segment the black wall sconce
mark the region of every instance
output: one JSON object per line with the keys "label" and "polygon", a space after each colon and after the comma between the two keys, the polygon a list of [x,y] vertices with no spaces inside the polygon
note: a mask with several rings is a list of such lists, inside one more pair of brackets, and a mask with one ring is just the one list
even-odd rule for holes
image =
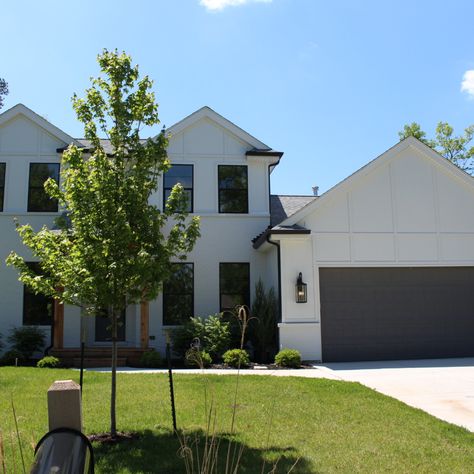
{"label": "black wall sconce", "polygon": [[307,301],[307,284],[303,282],[302,277],[302,273],[300,272],[297,279],[296,286],[296,303],[306,303]]}

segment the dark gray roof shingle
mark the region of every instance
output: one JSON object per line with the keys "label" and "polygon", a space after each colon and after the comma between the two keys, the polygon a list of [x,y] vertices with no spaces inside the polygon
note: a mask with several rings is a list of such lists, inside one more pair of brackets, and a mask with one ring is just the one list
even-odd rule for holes
{"label": "dark gray roof shingle", "polygon": [[302,208],[317,199],[317,196],[279,195],[270,195],[271,221],[271,227],[275,226],[279,224],[287,218],[294,214]]}

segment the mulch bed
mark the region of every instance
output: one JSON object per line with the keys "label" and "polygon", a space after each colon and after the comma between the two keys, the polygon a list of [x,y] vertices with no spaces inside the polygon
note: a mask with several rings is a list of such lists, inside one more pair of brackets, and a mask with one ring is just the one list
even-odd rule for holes
{"label": "mulch bed", "polygon": [[88,438],[90,442],[96,442],[100,444],[114,444],[139,438],[139,433],[133,432],[117,432],[117,436],[113,436],[109,432],[103,433],[93,434],[89,435]]}

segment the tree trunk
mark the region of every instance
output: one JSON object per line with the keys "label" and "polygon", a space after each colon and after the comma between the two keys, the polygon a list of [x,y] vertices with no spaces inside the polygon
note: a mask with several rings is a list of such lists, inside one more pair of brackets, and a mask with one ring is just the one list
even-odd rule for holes
{"label": "tree trunk", "polygon": [[117,312],[115,307],[111,307],[111,324],[112,346],[112,357],[111,370],[112,374],[111,381],[111,394],[110,417],[110,431],[112,438],[116,437],[117,433],[116,424],[116,380],[117,358]]}

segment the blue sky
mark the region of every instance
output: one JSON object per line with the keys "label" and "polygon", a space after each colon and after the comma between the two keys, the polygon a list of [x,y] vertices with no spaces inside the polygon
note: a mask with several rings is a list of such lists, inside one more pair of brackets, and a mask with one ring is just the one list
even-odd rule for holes
{"label": "blue sky", "polygon": [[73,93],[82,94],[92,76],[97,74],[96,56],[104,48],[125,50],[155,82],[162,122],[169,126],[203,105],[209,106],[272,147],[286,153],[273,175],[272,192],[282,194],[310,194],[313,184],[325,191],[397,142],[397,133],[405,123],[417,120],[430,135],[439,120],[450,122],[458,132],[474,122],[474,2],[458,0],[339,1],[301,0],[135,0],[31,1],[4,2],[0,12],[0,76],[9,82],[10,94],[6,99],[5,109],[22,102],[73,136],[83,136],[81,125],[76,120],[69,101]]}

